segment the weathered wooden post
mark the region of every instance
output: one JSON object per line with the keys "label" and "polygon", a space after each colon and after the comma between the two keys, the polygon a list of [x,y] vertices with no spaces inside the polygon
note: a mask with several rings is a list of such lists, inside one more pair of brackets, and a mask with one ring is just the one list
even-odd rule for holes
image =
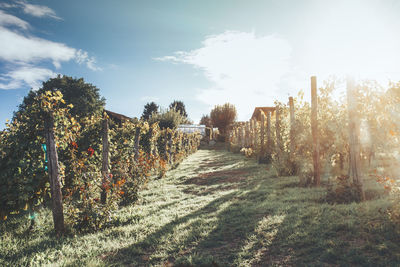
{"label": "weathered wooden post", "polygon": [[63,209],[61,188],[60,181],[59,169],[58,160],[58,156],[56,148],[54,130],[54,118],[53,113],[47,112],[45,116],[45,132],[47,152],[48,164],[48,171],[51,191],[52,207],[52,211],[54,226],[56,233],[60,236],[64,231],[64,222]]}
{"label": "weathered wooden post", "polygon": [[293,97],[289,97],[289,101],[290,117],[290,152],[292,157],[294,156],[295,150],[295,138],[294,134],[295,130],[295,119],[294,108],[294,104]]}
{"label": "weathered wooden post", "polygon": [[278,160],[282,159],[281,158],[281,134],[280,123],[280,119],[279,106],[277,105],[275,110],[276,114],[275,128],[276,132],[276,151]]}
{"label": "weathered wooden post", "polygon": [[246,147],[245,146],[245,129],[243,123],[240,128],[241,140],[240,148]]}
{"label": "weathered wooden post", "polygon": [[254,149],[256,152],[257,147],[260,143],[259,142],[259,133],[258,135],[259,129],[258,131],[259,125],[257,124],[259,124],[257,120],[254,120],[254,135],[253,133],[254,141],[253,139],[254,143]]}
{"label": "weathered wooden post", "polygon": [[251,118],[249,121],[249,147],[253,147],[253,121]]}
{"label": "weathered wooden post", "polygon": [[[168,148],[169,148],[168,150],[169,164],[172,168],[174,162],[173,153],[173,141],[174,133],[169,133],[168,138],[169,136],[168,143]],[[192,144],[190,139],[190,146],[192,149]]]}
{"label": "weathered wooden post", "polygon": [[250,138],[249,136],[250,134],[250,128],[249,123],[247,120],[245,127],[245,144],[246,148],[250,146],[250,140],[249,142]]}
{"label": "weathered wooden post", "polygon": [[271,113],[269,110],[267,113],[267,148],[266,150],[267,154],[266,156],[268,160],[271,158],[272,146],[272,141],[271,124]]}
{"label": "weathered wooden post", "polygon": [[347,77],[347,98],[348,104],[349,126],[349,143],[350,161],[349,172],[353,182],[356,185],[360,195],[361,201],[365,200],[365,195],[363,189],[363,185],[361,173],[360,168],[361,164],[360,159],[360,140],[359,136],[360,132],[360,127],[359,118],[357,112],[356,87],[355,89],[354,79],[351,77]]}
{"label": "weathered wooden post", "polygon": [[101,199],[101,203],[106,203],[107,196],[106,187],[108,183],[109,175],[109,133],[108,135],[109,128],[107,115],[105,113],[105,116],[102,123],[102,173],[102,186]]}
{"label": "weathered wooden post", "polygon": [[318,109],[317,104],[318,106],[317,91],[317,83],[316,76],[312,76],[311,79],[311,126],[313,142],[313,160],[314,174],[314,178],[313,182],[315,186],[319,186],[320,184],[319,150],[319,146],[318,125]]}
{"label": "weathered wooden post", "polygon": [[140,136],[140,132],[141,128],[136,125],[135,135],[134,140],[134,158],[135,162],[137,162],[139,158],[139,152]]}
{"label": "weathered wooden post", "polygon": [[259,163],[263,162],[264,161],[265,153],[265,116],[263,111],[261,109],[260,112],[260,147],[259,160],[258,158]]}

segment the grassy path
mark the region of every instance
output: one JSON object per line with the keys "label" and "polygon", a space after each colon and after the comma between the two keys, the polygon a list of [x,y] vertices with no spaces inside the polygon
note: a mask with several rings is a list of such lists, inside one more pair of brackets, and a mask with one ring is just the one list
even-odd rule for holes
{"label": "grassy path", "polygon": [[297,188],[297,177],[273,177],[267,165],[259,165],[253,160],[221,150],[200,150],[181,163],[179,167],[169,172],[165,178],[149,182],[141,194],[138,205],[123,208],[117,212],[117,221],[114,226],[97,233],[59,239],[51,236],[51,216],[40,216],[38,229],[28,237],[22,237],[22,230],[2,235],[0,242],[0,264],[30,265],[99,266],[153,266],[193,265],[216,266],[247,266],[334,265],[394,266],[400,263],[399,235],[394,232],[393,225],[378,211],[388,205],[387,200],[381,199],[358,204],[342,205],[330,205],[323,202],[324,189]]}

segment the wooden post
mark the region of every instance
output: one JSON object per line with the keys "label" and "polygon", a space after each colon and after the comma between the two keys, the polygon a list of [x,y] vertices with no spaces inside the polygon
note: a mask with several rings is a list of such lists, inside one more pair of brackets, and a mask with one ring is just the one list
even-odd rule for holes
{"label": "wooden post", "polygon": [[289,97],[290,118],[290,152],[292,157],[294,156],[295,150],[295,138],[294,134],[295,122],[294,108],[294,104],[293,97]]}
{"label": "wooden post", "polygon": [[276,111],[275,109],[276,115],[275,129],[276,131],[276,147],[277,157],[279,161],[281,158],[281,136],[280,121],[279,106],[276,106]]}
{"label": "wooden post", "polygon": [[249,123],[247,120],[245,127],[245,146],[246,148],[249,147],[250,144],[249,139],[249,127],[250,129],[249,124]]}
{"label": "wooden post", "polygon": [[349,157],[350,161],[349,172],[353,182],[358,188],[361,201],[365,200],[365,195],[363,189],[363,185],[361,173],[360,168],[361,164],[360,159],[360,140],[359,136],[360,132],[360,127],[359,118],[357,112],[356,89],[355,91],[354,79],[351,77],[347,77],[347,98],[348,104],[349,126],[349,143],[350,153]]}
{"label": "wooden post", "polygon": [[260,123],[260,148],[259,159],[259,163],[260,163],[264,160],[265,154],[265,116],[263,111],[261,110],[260,109],[260,114],[261,118]]}
{"label": "wooden post", "polygon": [[270,157],[271,155],[272,147],[272,143],[271,126],[271,113],[269,110],[267,113],[267,157]]}
{"label": "wooden post", "polygon": [[[169,139],[168,140],[168,146],[169,150],[168,148],[169,163],[172,168],[173,162],[173,151],[172,153],[173,145],[173,137],[174,133],[169,133],[171,134],[168,134]],[[191,139],[190,141],[190,145],[192,148]]]}
{"label": "wooden post", "polygon": [[56,233],[60,236],[64,231],[64,222],[63,209],[61,188],[60,181],[59,169],[58,160],[58,156],[56,148],[54,132],[54,115],[50,112],[45,115],[45,132],[47,152],[48,164],[48,171],[51,190],[52,207],[52,211],[54,226]]}
{"label": "wooden post", "polygon": [[241,143],[241,148],[245,147],[245,141],[246,143],[245,139],[246,141],[245,132],[245,125],[242,124],[241,128],[240,129],[242,138]]}
{"label": "wooden post", "polygon": [[251,131],[251,145],[253,149],[256,149],[256,123],[254,119],[251,119],[251,126],[252,124]]}
{"label": "wooden post", "polygon": [[140,136],[140,129],[141,131],[140,127],[138,127],[136,126],[135,136],[134,143],[134,158],[135,162],[137,162],[139,158],[139,152]]}
{"label": "wooden post", "polygon": [[254,150],[256,150],[260,143],[259,144],[259,139],[258,128],[259,128],[258,124],[259,124],[257,120],[254,120],[254,129],[253,127],[254,133],[253,135],[254,139]]}
{"label": "wooden post", "polygon": [[101,203],[105,204],[106,202],[107,196],[106,187],[108,183],[109,175],[109,136],[108,132],[109,130],[108,119],[106,116],[103,120],[102,135],[102,186],[101,199]]}
{"label": "wooden post", "polygon": [[317,93],[317,84],[316,77],[312,75],[311,80],[311,126],[313,142],[313,160],[314,174],[314,178],[313,182],[315,186],[319,186],[320,184],[319,150],[319,144],[318,127],[318,123],[317,119],[318,109],[317,104],[318,106]]}

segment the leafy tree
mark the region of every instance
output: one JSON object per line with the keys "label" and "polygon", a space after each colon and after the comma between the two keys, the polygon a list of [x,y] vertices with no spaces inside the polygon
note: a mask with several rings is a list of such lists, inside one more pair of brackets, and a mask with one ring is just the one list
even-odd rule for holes
{"label": "leafy tree", "polygon": [[159,109],[159,106],[154,102],[149,102],[151,103],[147,103],[144,107],[144,110],[141,117],[144,120],[149,120],[149,119],[153,114],[157,114]]}
{"label": "leafy tree", "polygon": [[211,110],[210,115],[212,125],[218,127],[220,134],[224,136],[226,133],[228,127],[235,121],[237,116],[237,112],[235,107],[234,105],[229,103],[225,103],[225,104],[221,106],[219,105],[216,106]]}
{"label": "leafy tree", "polygon": [[203,115],[199,123],[201,125],[205,125],[206,127],[210,127],[212,124],[211,119],[209,115]]}
{"label": "leafy tree", "polygon": [[69,104],[73,104],[73,108],[70,110],[70,114],[74,117],[84,118],[89,116],[102,113],[105,105],[105,98],[101,98],[97,87],[89,83],[86,83],[83,78],[74,78],[67,76],[62,76],[58,75],[56,78],[52,78],[45,82],[43,82],[43,87],[36,91],[31,90],[24,99],[22,104],[19,107],[18,113],[24,112],[27,108],[33,104],[35,96],[45,93],[47,91],[53,91],[51,92],[59,91],[63,94],[63,99]]}
{"label": "leafy tree", "polygon": [[169,109],[173,109],[179,112],[180,112],[181,115],[186,118],[188,117],[188,115],[185,108],[185,104],[181,101],[175,100],[169,105]]}

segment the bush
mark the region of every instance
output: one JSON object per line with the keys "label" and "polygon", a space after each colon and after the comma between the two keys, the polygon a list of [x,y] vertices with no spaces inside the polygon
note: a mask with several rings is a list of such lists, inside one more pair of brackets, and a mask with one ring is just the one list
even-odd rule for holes
{"label": "bush", "polygon": [[359,189],[355,184],[351,183],[348,175],[337,176],[336,179],[335,184],[329,184],[327,188],[327,193],[326,198],[327,202],[331,203],[346,204],[346,203],[359,202],[361,201],[360,197],[361,195]]}
{"label": "bush", "polygon": [[169,109],[165,111],[160,113],[153,114],[148,120],[150,124],[158,123],[159,127],[162,129],[167,129],[167,128],[171,129],[175,129],[181,124],[183,124],[190,123],[187,118],[180,113],[180,111],[173,109]]}
{"label": "bush", "polygon": [[225,104],[221,106],[217,105],[211,110],[210,115],[211,121],[213,126],[218,128],[219,132],[223,139],[224,139],[229,126],[235,121],[237,116],[237,112],[235,106],[229,103],[225,103]]}

